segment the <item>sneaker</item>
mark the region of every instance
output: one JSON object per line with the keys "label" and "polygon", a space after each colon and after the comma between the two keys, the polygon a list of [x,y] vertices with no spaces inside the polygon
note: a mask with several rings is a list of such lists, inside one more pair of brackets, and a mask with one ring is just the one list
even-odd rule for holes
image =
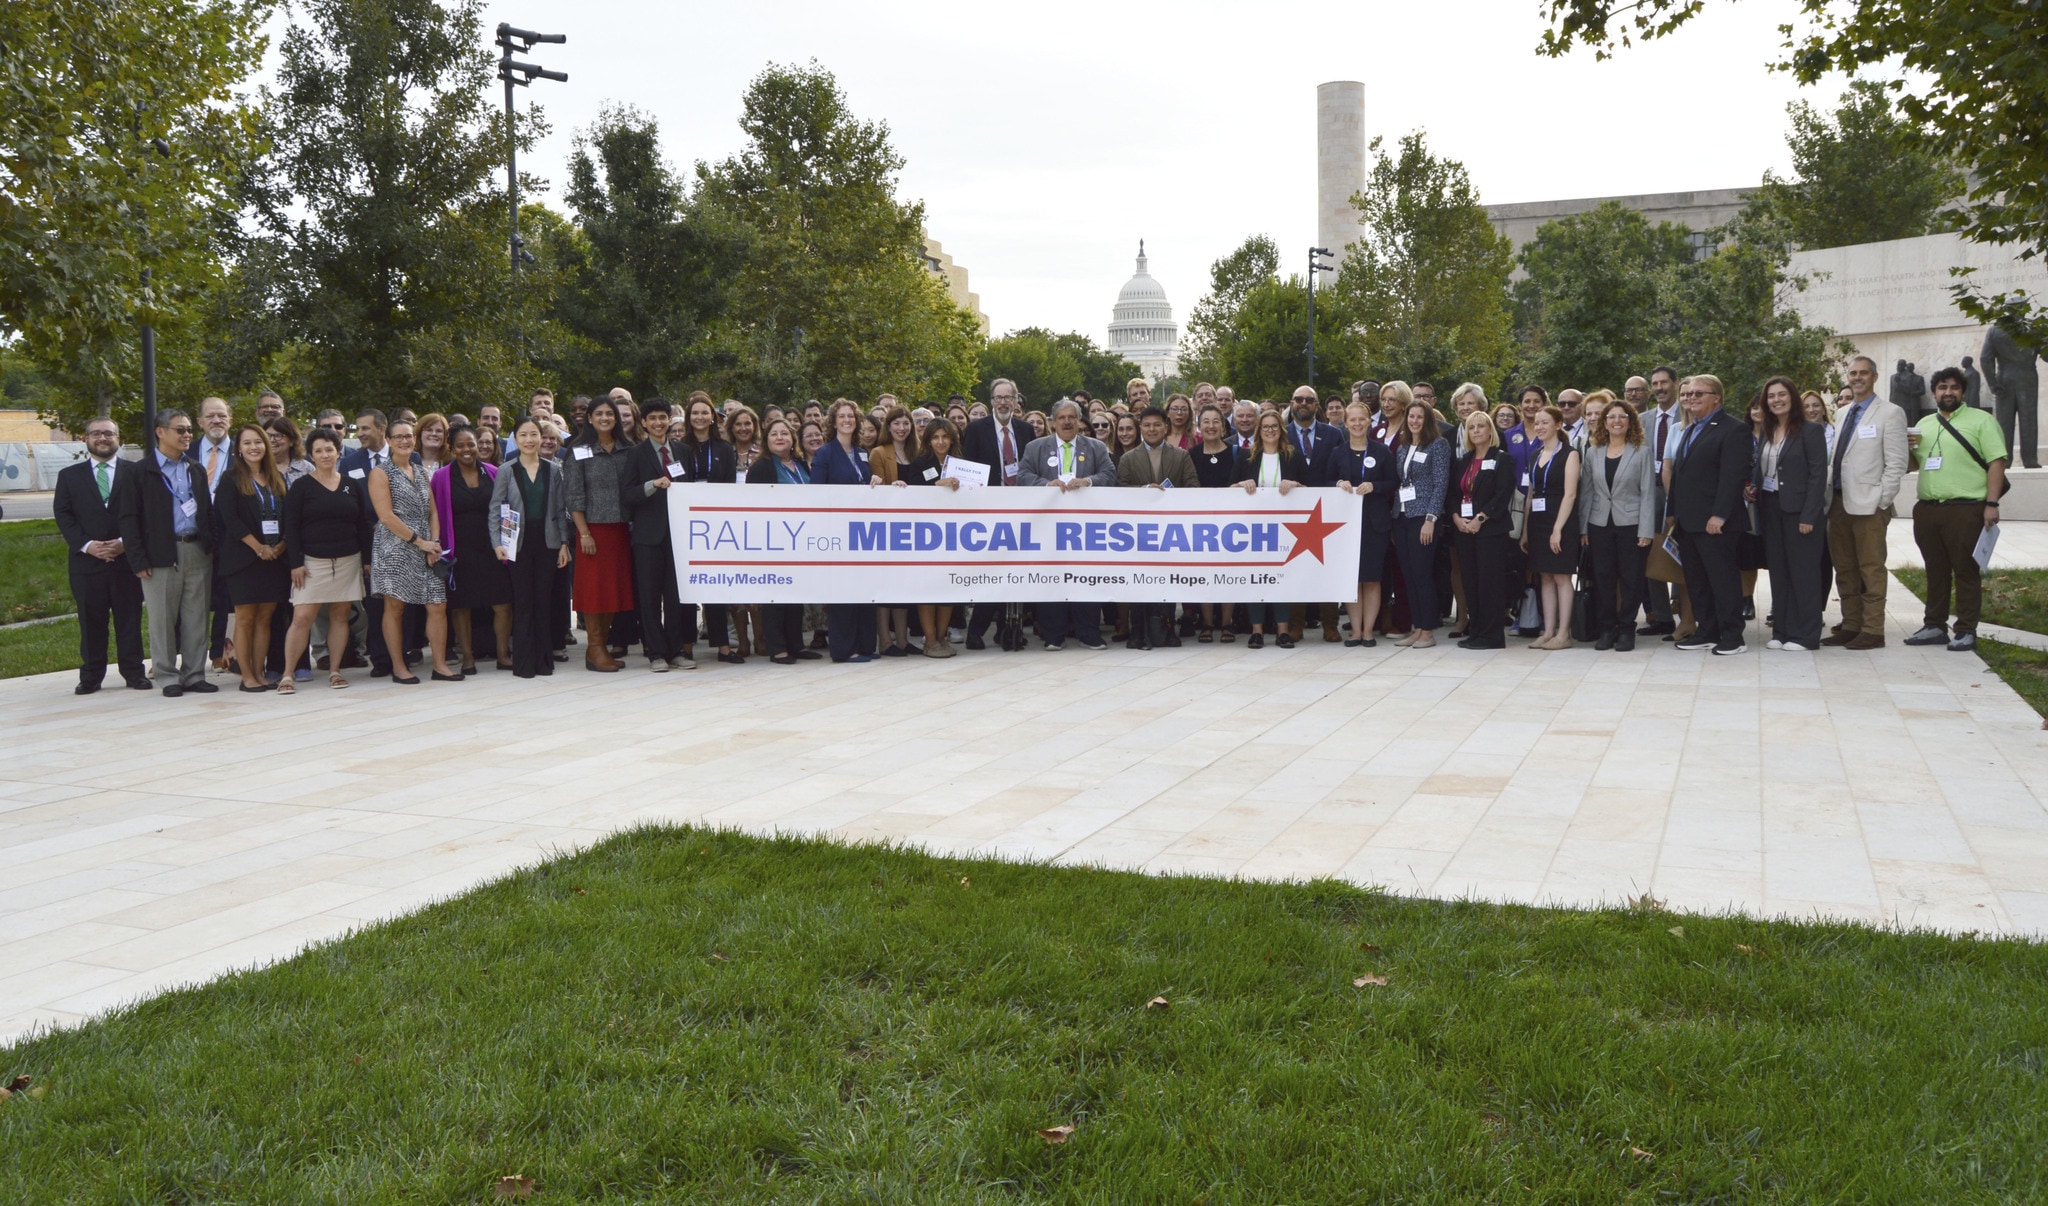
{"label": "sneaker", "polygon": [[693,670],[697,668],[697,664],[694,660],[678,658],[667,659],[667,665],[670,670]]}
{"label": "sneaker", "polygon": [[670,666],[665,660],[661,659],[650,658],[648,667],[651,672],[658,673],[664,673],[670,671]]}
{"label": "sneaker", "polygon": [[846,662],[853,664],[861,664],[870,663],[876,660],[875,655],[862,652],[852,655],[846,659]]}
{"label": "sneaker", "polygon": [[1801,652],[1816,652],[1814,648],[1795,641],[1785,641],[1776,646],[1784,651]]}
{"label": "sneaker", "polygon": [[1738,643],[1725,646],[1719,645],[1713,646],[1712,653],[1718,656],[1730,656],[1743,654],[1748,651],[1746,644]]}
{"label": "sneaker", "polygon": [[1911,646],[1928,646],[1946,644],[1950,638],[1945,625],[1925,625],[1915,633],[1905,639],[1904,644]]}
{"label": "sneaker", "polygon": [[1948,650],[1954,652],[1973,652],[1976,648],[1976,634],[1972,632],[1959,632],[1947,645]]}
{"label": "sneaker", "polygon": [[1044,646],[1045,652],[1059,652],[1063,650],[1065,642],[1047,642]]}
{"label": "sneaker", "polygon": [[1715,648],[1715,642],[1696,633],[1695,634],[1675,642],[1675,648],[1681,651],[1701,651]]}
{"label": "sneaker", "polygon": [[1767,650],[1776,651],[1784,649],[1784,643],[1778,639],[1774,638],[1767,642],[1766,646]]}

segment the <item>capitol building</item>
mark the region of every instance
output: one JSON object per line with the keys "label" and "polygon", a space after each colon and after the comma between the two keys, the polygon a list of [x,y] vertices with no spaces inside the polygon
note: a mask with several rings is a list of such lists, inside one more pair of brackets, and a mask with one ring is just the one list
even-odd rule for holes
{"label": "capitol building", "polygon": [[1134,274],[1119,292],[1108,331],[1107,350],[1138,366],[1142,375],[1153,381],[1177,376],[1178,327],[1174,321],[1171,307],[1162,287],[1148,272],[1144,246],[1141,239]]}

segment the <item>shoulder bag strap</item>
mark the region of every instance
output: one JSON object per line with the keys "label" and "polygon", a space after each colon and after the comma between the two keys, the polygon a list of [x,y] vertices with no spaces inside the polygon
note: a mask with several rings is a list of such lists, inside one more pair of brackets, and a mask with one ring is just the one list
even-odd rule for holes
{"label": "shoulder bag strap", "polygon": [[[1946,432],[1957,441],[1979,466],[1988,473],[1989,463],[1974,446],[1950,422],[1946,416],[1937,411],[1935,417]],[[2002,482],[2003,489],[1999,492],[2001,497],[2011,489],[2011,482],[2009,478]]]}

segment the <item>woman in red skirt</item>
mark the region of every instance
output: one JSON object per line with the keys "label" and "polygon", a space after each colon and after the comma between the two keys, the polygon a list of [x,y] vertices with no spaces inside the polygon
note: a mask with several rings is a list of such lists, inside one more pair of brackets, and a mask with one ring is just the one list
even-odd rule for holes
{"label": "woman in red skirt", "polygon": [[628,526],[623,510],[621,482],[626,473],[629,443],[621,434],[618,410],[608,397],[592,402],[584,427],[564,450],[563,472],[567,505],[579,536],[574,576],[574,608],[586,615],[586,669],[599,672],[616,672],[623,667],[607,648],[612,615],[634,610],[633,565]]}

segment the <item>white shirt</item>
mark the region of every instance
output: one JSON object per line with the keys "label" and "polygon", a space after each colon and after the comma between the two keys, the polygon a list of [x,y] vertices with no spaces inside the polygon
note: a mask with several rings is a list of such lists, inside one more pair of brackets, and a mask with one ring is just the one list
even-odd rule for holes
{"label": "white shirt", "polygon": [[232,462],[233,451],[227,438],[215,444],[207,437],[202,437],[194,449],[197,462],[202,468],[209,468],[209,459],[217,450],[218,458],[209,469],[208,481],[210,498],[216,495],[220,483],[227,475],[227,471]]}

